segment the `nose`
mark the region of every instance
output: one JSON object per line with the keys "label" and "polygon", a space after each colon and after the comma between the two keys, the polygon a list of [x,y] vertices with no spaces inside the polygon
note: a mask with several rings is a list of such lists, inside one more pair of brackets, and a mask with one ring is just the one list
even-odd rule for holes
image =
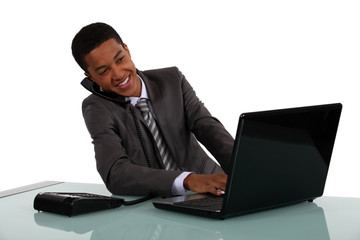
{"label": "nose", "polygon": [[119,80],[123,79],[125,72],[121,67],[114,67],[112,70],[112,79],[115,80]]}

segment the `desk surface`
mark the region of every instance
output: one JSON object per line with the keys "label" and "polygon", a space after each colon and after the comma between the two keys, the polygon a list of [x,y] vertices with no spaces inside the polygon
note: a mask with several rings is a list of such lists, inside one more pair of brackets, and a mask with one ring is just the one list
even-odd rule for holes
{"label": "desk surface", "polygon": [[[119,208],[70,217],[43,212],[38,212],[33,209],[33,201],[37,193],[47,191],[66,191],[95,193],[105,195],[111,195],[102,184],[61,183],[45,187],[42,183],[39,188],[16,194],[11,190],[11,195],[0,198],[0,239],[5,240],[14,239],[18,240],[25,239],[102,239],[183,239],[204,239],[208,240],[217,239],[293,239],[314,239],[318,240],[325,239],[360,239],[360,199],[354,198],[324,197],[318,198],[312,203],[305,202],[290,206],[231,218],[224,220],[210,219],[162,210],[157,209],[153,207],[151,201],[132,206],[123,206]],[[125,197],[127,201],[135,198]]]}

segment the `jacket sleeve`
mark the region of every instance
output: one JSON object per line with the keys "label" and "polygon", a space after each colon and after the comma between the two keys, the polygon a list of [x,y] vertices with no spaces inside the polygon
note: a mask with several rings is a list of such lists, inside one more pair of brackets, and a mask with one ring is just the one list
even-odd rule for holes
{"label": "jacket sleeve", "polygon": [[187,118],[187,123],[190,129],[194,134],[198,141],[202,143],[206,148],[215,158],[219,163],[224,171],[228,173],[230,165],[231,158],[234,142],[233,138],[217,118],[213,117],[204,105],[202,101],[200,101],[195,92],[184,76],[180,73],[182,76],[182,82],[183,96],[185,104],[185,110]]}
{"label": "jacket sleeve", "polygon": [[[149,195],[172,196],[171,191],[173,180],[182,172],[178,171],[167,171],[160,169],[147,168],[146,164],[135,164],[128,155],[123,145],[123,142],[118,132],[119,128],[118,123],[113,115],[113,110],[109,105],[113,104],[96,96],[92,95],[84,100],[82,108],[83,114],[87,128],[93,140],[97,169],[109,191],[114,194],[119,195]],[[144,158],[140,150],[138,158]],[[134,144],[136,144],[136,136],[134,136]],[[131,119],[130,123],[133,123]]]}

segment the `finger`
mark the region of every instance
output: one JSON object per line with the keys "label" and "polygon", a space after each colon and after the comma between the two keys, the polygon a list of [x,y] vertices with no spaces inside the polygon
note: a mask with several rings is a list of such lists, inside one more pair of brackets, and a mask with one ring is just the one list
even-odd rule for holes
{"label": "finger", "polygon": [[216,189],[212,189],[210,193],[217,196],[222,196],[223,194],[223,192],[218,190],[219,189],[214,188]]}
{"label": "finger", "polygon": [[220,193],[216,188],[212,187],[208,189],[208,193],[210,193],[217,196],[218,196],[222,195],[218,193]]}
{"label": "finger", "polygon": [[216,180],[221,183],[224,184],[226,184],[227,180],[227,175],[225,174],[217,174],[219,175],[214,175],[216,176]]}
{"label": "finger", "polygon": [[215,181],[214,180],[213,185],[217,190],[225,190],[226,188],[226,181]]}

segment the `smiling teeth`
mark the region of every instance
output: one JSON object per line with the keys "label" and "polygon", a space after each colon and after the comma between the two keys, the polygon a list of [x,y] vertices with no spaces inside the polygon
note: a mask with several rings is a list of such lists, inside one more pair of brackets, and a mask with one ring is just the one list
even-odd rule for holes
{"label": "smiling teeth", "polygon": [[118,85],[118,86],[122,86],[128,83],[129,79],[129,77],[127,77],[125,81],[119,84]]}

